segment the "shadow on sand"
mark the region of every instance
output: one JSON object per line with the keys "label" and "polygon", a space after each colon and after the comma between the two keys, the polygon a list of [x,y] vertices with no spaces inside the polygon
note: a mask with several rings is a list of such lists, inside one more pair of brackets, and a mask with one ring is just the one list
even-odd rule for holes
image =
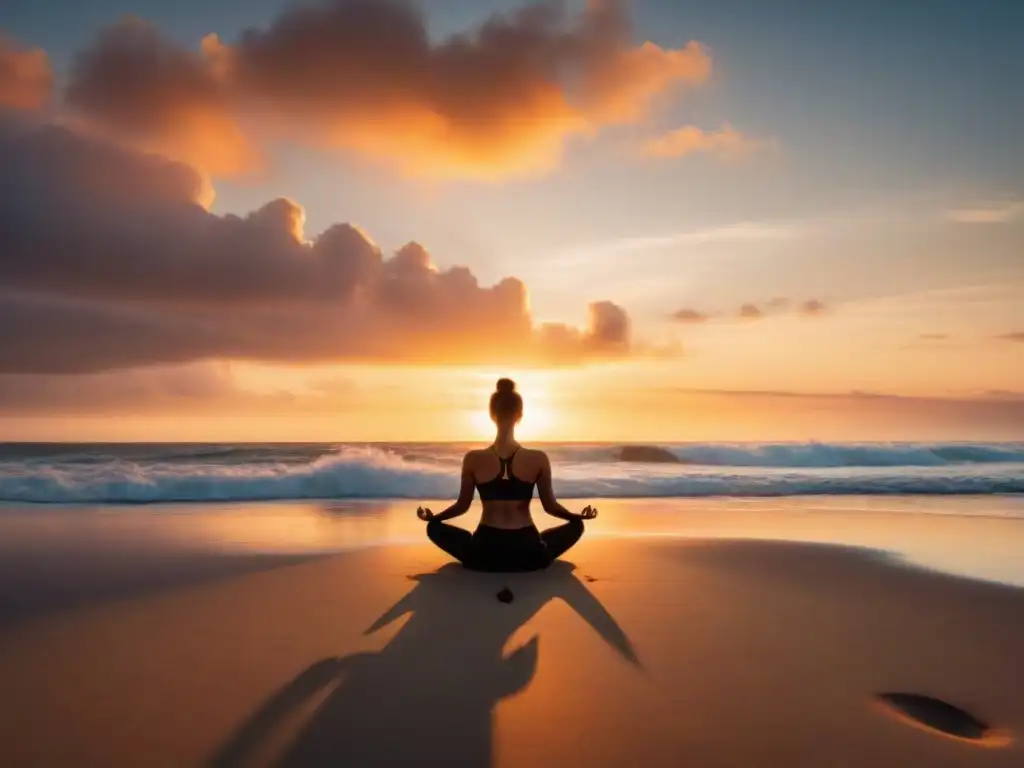
{"label": "shadow on sand", "polygon": [[242,576],[297,565],[328,556],[320,553],[302,554],[230,554],[199,552],[126,551],[116,548],[106,548],[84,539],[83,544],[56,548],[28,547],[21,551],[0,550],[0,633],[32,619],[61,612],[84,609],[116,601],[134,599],[222,582]]}
{"label": "shadow on sand", "polygon": [[[285,766],[337,765],[350,767],[412,765],[489,767],[492,762],[492,716],[499,701],[524,690],[535,676],[539,655],[538,635],[504,656],[504,648],[515,632],[552,599],[562,599],[626,660],[639,667],[638,659],[627,636],[599,601],[573,573],[575,566],[559,561],[543,572],[515,574],[471,573],[452,563],[432,573],[409,577],[417,585],[364,632],[370,635],[409,613],[409,619],[381,651],[317,661],[264,703],[231,737],[209,764],[223,768],[268,763]],[[292,730],[286,748],[271,760],[269,745],[281,742],[281,730]],[[515,595],[511,603],[500,603],[495,594],[506,585]],[[295,733],[288,725],[307,716]]]}

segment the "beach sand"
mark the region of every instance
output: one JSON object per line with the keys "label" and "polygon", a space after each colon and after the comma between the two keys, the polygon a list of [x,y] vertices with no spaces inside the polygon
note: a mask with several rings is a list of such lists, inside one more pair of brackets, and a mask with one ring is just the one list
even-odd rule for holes
{"label": "beach sand", "polygon": [[[876,550],[814,543],[717,539],[586,537],[563,564],[535,574],[476,574],[461,570],[428,545],[388,545],[329,555],[224,556],[214,553],[161,561],[144,551],[79,561],[67,553],[38,552],[4,568],[8,609],[0,628],[0,766],[366,765],[519,766],[1024,766],[1024,589],[928,571]],[[986,739],[968,742],[919,726],[880,706],[875,694],[894,691],[926,694],[966,709],[994,729]],[[82,586],[72,600],[40,575],[55,573]],[[11,611],[11,583],[22,572],[22,601]],[[133,557],[151,573],[147,580],[132,579]],[[514,596],[508,604],[495,597],[506,586]]]}

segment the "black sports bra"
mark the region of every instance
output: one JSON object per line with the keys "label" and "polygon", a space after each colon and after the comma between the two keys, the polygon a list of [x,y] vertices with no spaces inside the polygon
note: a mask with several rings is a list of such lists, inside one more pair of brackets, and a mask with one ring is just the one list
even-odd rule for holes
{"label": "black sports bra", "polygon": [[532,499],[534,487],[537,481],[527,482],[515,476],[512,471],[512,462],[518,449],[507,458],[501,458],[492,447],[500,462],[500,470],[498,475],[493,479],[483,483],[477,483],[477,487],[481,501],[505,500],[528,501]]}

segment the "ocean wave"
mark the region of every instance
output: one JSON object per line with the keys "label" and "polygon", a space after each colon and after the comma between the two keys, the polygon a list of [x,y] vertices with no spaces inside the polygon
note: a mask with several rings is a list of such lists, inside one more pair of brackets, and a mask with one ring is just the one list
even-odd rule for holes
{"label": "ocean wave", "polygon": [[[395,450],[367,447],[345,447],[302,463],[293,460],[250,463],[214,463],[199,461],[157,461],[117,458],[87,462],[32,460],[0,463],[0,501],[35,503],[117,503],[130,504],[171,502],[258,501],[301,499],[367,499],[372,498],[449,499],[458,493],[458,468],[449,462],[415,461]],[[640,498],[721,496],[868,495],[1024,494],[1024,464],[902,467],[837,468],[830,465],[791,469],[730,464],[728,469],[690,464],[649,466],[619,463],[567,461],[556,464],[556,493],[566,498]]]}
{"label": "ocean wave", "polygon": [[1024,462],[1024,446],[1017,444],[997,445],[975,444],[842,444],[808,443],[794,444],[781,443],[749,445],[711,445],[673,446],[672,451],[683,462],[707,466],[760,467],[806,467],[810,468],[851,467],[923,467],[946,466],[961,464],[1016,463]]}
{"label": "ocean wave", "polygon": [[807,443],[635,443],[616,445],[556,445],[545,448],[553,459],[570,462],[617,462],[625,459],[630,463],[653,463],[640,458],[644,453],[662,463],[672,455],[682,464],[707,467],[821,468],[920,467],[949,467],[963,465],[1024,463],[1024,443]]}

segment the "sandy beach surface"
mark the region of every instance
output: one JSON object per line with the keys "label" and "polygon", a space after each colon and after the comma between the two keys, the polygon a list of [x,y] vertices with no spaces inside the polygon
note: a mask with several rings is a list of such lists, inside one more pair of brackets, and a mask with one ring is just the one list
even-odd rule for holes
{"label": "sandy beach surface", "polygon": [[[8,537],[0,570],[0,766],[436,765],[443,766],[1024,766],[1024,588],[945,573],[878,546],[757,538],[732,529],[712,535],[635,537],[618,532],[586,537],[564,562],[541,574],[472,574],[448,563],[442,553],[400,537],[352,550],[234,551],[149,545],[142,536],[117,533],[126,517],[112,511],[90,535],[29,537],[18,512],[7,514]],[[969,738],[952,736],[883,704],[876,696],[889,692],[921,694],[955,705],[983,723],[972,732],[946,710],[922,710],[933,726],[964,732]],[[962,519],[933,523],[962,541]],[[881,527],[909,525],[905,518],[883,515]],[[511,603],[495,597],[507,587]],[[1006,541],[1005,528],[989,537]]]}

